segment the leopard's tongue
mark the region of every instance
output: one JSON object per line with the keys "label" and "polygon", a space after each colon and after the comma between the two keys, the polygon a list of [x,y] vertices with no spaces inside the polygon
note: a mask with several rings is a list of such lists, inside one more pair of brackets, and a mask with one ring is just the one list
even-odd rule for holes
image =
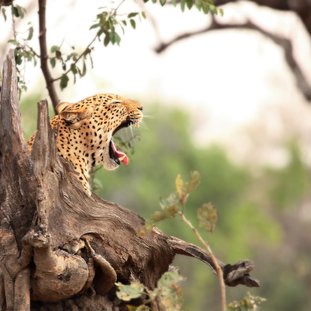
{"label": "leopard's tongue", "polygon": [[120,161],[122,163],[125,165],[128,165],[129,160],[127,155],[123,152],[118,150],[117,149],[113,141],[111,141],[112,148],[115,155]]}

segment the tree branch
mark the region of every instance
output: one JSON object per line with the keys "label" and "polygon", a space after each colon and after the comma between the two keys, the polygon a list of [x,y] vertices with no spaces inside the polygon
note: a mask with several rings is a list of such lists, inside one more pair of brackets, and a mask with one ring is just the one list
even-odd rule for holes
{"label": "tree branch", "polygon": [[40,60],[42,72],[45,80],[47,89],[53,105],[54,109],[55,110],[57,103],[58,105],[59,99],[57,93],[54,86],[53,79],[50,72],[48,65],[48,59],[46,39],[46,0],[38,0],[39,10],[38,9],[39,21],[39,36],[40,56]]}
{"label": "tree branch", "polygon": [[[311,36],[311,2],[308,0],[301,0],[297,1],[287,0],[256,0],[251,2],[253,2],[260,6],[267,7],[275,10],[295,12],[301,19],[302,22]],[[214,0],[215,5],[218,6],[224,5],[230,3],[238,2],[241,0]]]}
{"label": "tree branch", "polygon": [[300,90],[304,96],[306,100],[311,101],[311,86],[304,74],[302,70],[296,60],[293,53],[293,46],[291,40],[280,36],[273,33],[265,30],[251,21],[247,21],[246,23],[239,25],[234,25],[222,24],[218,23],[214,18],[211,27],[212,25],[212,30],[235,29],[247,29],[257,31],[261,33],[283,49],[286,62],[289,67],[296,78],[296,82],[297,86]]}
{"label": "tree branch", "polygon": [[154,48],[154,51],[159,54],[163,52],[172,45],[180,41],[190,38],[190,37],[206,33],[212,30],[214,30],[209,27],[211,26],[208,26],[201,29],[195,30],[196,31],[187,32],[180,34],[170,40],[166,42],[160,42],[157,47]]}
{"label": "tree branch", "polygon": [[52,82],[53,82],[57,81],[61,79],[63,75],[67,75],[70,71],[72,71],[71,67],[72,65],[76,65],[80,60],[82,57],[86,55],[91,53],[91,47],[92,45],[95,41],[98,36],[97,33],[92,40],[89,43],[83,51],[71,65],[66,71],[62,73],[62,75],[58,77],[53,79]]}
{"label": "tree branch", "polygon": [[244,23],[238,24],[224,24],[220,23],[212,16],[212,22],[207,26],[201,29],[190,32],[183,33],[178,35],[174,38],[166,42],[162,42],[154,49],[156,53],[161,53],[169,47],[177,42],[191,37],[197,35],[206,33],[217,30],[232,29],[247,29],[257,31],[259,32],[271,40],[276,44],[281,47],[284,51],[285,60],[296,79],[297,87],[299,88],[306,100],[311,101],[311,86],[304,74],[301,68],[297,62],[294,56],[293,51],[293,46],[291,40],[268,31],[253,22],[249,20]]}
{"label": "tree branch", "polygon": [[221,303],[221,309],[222,311],[226,311],[226,304],[227,306],[226,300],[226,296],[225,283],[224,276],[222,268],[218,262],[216,257],[214,255],[209,245],[202,237],[199,233],[198,231],[192,224],[185,216],[182,212],[179,212],[178,214],[184,223],[189,227],[190,227],[196,237],[201,243],[204,247],[205,249],[208,253],[211,259],[211,261],[215,269],[216,275],[217,275],[220,289]]}

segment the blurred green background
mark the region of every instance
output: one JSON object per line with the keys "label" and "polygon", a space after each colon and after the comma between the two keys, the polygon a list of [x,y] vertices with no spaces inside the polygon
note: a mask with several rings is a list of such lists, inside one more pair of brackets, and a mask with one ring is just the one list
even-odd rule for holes
{"label": "blurred green background", "polygon": [[[94,181],[96,193],[105,199],[113,201],[133,210],[147,219],[160,208],[159,201],[175,191],[175,178],[179,173],[186,181],[194,169],[201,174],[201,184],[190,196],[184,214],[197,226],[196,211],[203,203],[211,202],[217,209],[219,218],[214,233],[201,232],[218,258],[227,263],[233,263],[243,259],[253,260],[256,266],[253,276],[261,281],[261,288],[250,289],[244,287],[227,288],[228,302],[242,299],[247,292],[267,299],[259,308],[266,311],[311,311],[311,139],[311,108],[310,101],[311,69],[310,57],[311,53],[310,28],[308,10],[300,8],[309,1],[216,1],[226,3],[223,16],[214,17],[214,21],[229,28],[249,24],[246,29],[202,31],[197,35],[175,41],[181,34],[206,28],[212,22],[211,17],[194,10],[186,10],[183,14],[178,7],[153,5],[150,0],[144,8],[143,1],[105,1],[106,7],[122,19],[132,12],[144,10],[148,13],[146,19],[136,19],[135,26],[117,30],[122,38],[120,45],[106,45],[100,40],[92,40],[98,29],[90,29],[99,13],[104,9],[102,0],[89,2],[53,0],[47,4],[47,39],[50,69],[59,98],[64,101],[74,102],[99,92],[111,92],[137,100],[143,104],[145,118],[139,129],[123,129],[118,138],[126,147],[131,163],[112,172],[98,170]],[[217,279],[206,265],[194,259],[178,256],[174,262],[186,279],[182,284],[184,295],[184,310],[196,311],[219,310],[220,299]],[[19,47],[30,48],[39,53],[38,1],[16,0],[15,4],[25,7],[25,18],[15,18],[9,7],[0,9],[0,64],[9,49],[18,47],[13,43],[18,39]],[[36,67],[30,58],[18,68],[28,88],[21,96],[22,119],[25,135],[28,139],[36,128],[36,103],[43,98],[49,99],[38,59]],[[85,76],[74,83],[76,76],[68,72],[68,87],[61,91],[59,78],[66,70],[60,58],[54,69],[51,62],[56,56],[55,46],[61,49],[65,60],[75,51],[80,54],[91,41],[92,61],[81,58],[80,69],[86,68]],[[159,223],[159,227],[166,233],[197,244],[191,230],[178,219],[170,219]],[[170,42],[176,42],[160,53],[156,48]]]}
{"label": "blurred green background", "polygon": [[[218,258],[225,262],[233,263],[241,259],[249,259],[254,260],[256,267],[253,275],[261,281],[261,288],[249,290],[251,294],[267,298],[260,310],[290,311],[294,310],[309,311],[311,304],[311,268],[310,264],[311,244],[311,231],[310,220],[303,220],[303,207],[310,199],[310,169],[303,161],[298,143],[294,140],[287,143],[286,149],[290,159],[287,165],[280,169],[269,167],[257,167],[256,169],[233,163],[224,148],[214,145],[199,149],[192,139],[191,130],[193,121],[187,112],[179,108],[170,108],[154,103],[144,103],[144,112],[151,118],[146,118],[139,129],[125,129],[118,134],[122,141],[133,147],[129,148],[130,164],[112,172],[98,170],[95,177],[96,193],[106,199],[116,202],[133,210],[146,218],[150,217],[154,211],[159,209],[159,200],[166,197],[175,190],[175,179],[177,174],[181,174],[184,179],[189,179],[190,171],[197,170],[201,175],[201,183],[197,190],[191,194],[185,212],[186,216],[197,226],[196,209],[206,202],[212,202],[218,211],[218,221],[216,229],[213,233],[202,232],[203,236],[207,239]],[[186,279],[182,284],[184,295],[184,310],[217,310],[219,305],[219,292],[216,278],[205,264],[193,259],[178,256],[174,262]],[[23,100],[21,105],[23,125],[27,138],[35,130],[36,103],[40,97],[34,95]],[[197,244],[191,231],[179,219],[168,219],[158,225],[164,232]],[[243,298],[249,289],[242,287],[237,288],[227,288],[228,302]]]}

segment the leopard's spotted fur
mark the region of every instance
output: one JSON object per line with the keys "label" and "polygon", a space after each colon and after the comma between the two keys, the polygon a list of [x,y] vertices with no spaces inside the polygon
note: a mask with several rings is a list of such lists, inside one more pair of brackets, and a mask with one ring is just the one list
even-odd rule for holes
{"label": "leopard's spotted fur", "polygon": [[[75,170],[78,174],[78,178],[81,182],[87,193],[91,194],[89,183],[90,171],[94,166],[101,165],[108,170],[116,169],[120,163],[117,156],[111,157],[111,145],[112,135],[121,127],[140,123],[142,119],[142,106],[135,101],[113,94],[97,94],[76,103],[60,103],[57,107],[57,115],[51,119],[51,124],[52,128],[57,129],[57,136],[56,141],[58,153],[64,158],[71,162]],[[35,137],[35,133],[28,143],[30,150]]]}

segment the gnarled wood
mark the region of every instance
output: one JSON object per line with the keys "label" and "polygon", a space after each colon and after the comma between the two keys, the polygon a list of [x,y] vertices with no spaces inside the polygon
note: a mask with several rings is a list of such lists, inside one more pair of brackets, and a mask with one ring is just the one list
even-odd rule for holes
{"label": "gnarled wood", "polygon": [[[86,195],[71,166],[56,154],[54,133],[50,127],[46,100],[39,103],[38,130],[31,155],[27,151],[21,129],[18,105],[14,58],[12,52],[8,57],[4,68],[0,116],[0,168],[1,172],[0,185],[0,213],[1,217],[0,230],[0,310],[126,310],[115,294],[115,281],[127,283],[138,280],[151,289],[155,287],[159,278],[168,269],[176,253],[198,258],[215,269],[209,255],[198,247],[173,237],[167,236],[155,228],[148,234],[141,236],[137,234],[137,229],[144,225],[144,220],[133,212],[116,204],[102,200],[94,194],[90,197]],[[220,262],[223,271],[226,284],[230,286],[241,284],[249,286],[258,286],[257,282],[248,275],[254,266],[246,261],[233,265],[226,265]],[[161,310],[161,305],[154,301],[152,305],[153,310]]]}

